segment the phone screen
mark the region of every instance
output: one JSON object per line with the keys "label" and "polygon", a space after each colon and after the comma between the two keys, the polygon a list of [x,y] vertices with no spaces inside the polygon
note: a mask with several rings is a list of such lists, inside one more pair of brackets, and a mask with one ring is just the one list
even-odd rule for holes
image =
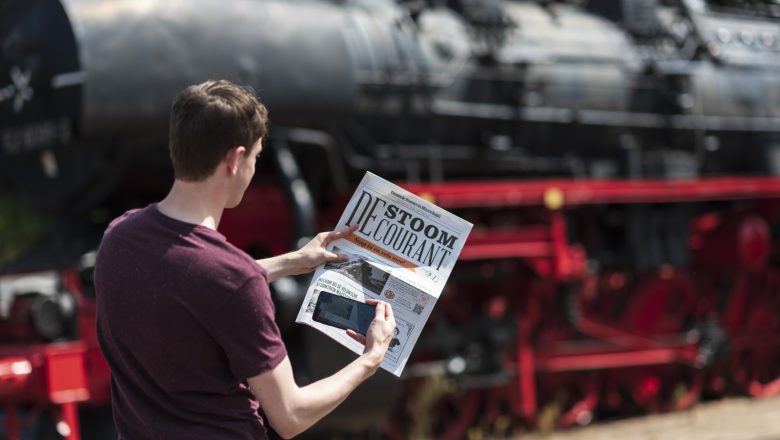
{"label": "phone screen", "polygon": [[351,329],[360,334],[365,335],[371,323],[375,316],[375,307],[349,298],[322,291],[319,295],[313,314],[313,319],[318,322],[344,329]]}

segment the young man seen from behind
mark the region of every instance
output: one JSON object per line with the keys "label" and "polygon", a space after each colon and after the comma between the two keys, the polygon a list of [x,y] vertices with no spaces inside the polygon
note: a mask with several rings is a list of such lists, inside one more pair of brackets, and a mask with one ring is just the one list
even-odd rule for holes
{"label": "young man seen from behind", "polygon": [[324,262],[341,260],[341,256],[325,251],[325,245],[350,233],[352,229],[322,233],[298,251],[258,261],[228,243],[217,230],[223,210],[238,205],[255,172],[255,159],[261,152],[267,124],[267,111],[250,91],[226,81],[209,81],[186,89],[175,98],[171,113],[169,145],[176,181],[163,201],[126,213],[112,222],[106,231],[98,253],[95,274],[98,307],[97,326],[99,342],[111,369],[112,407],[120,439],[260,439],[268,437],[257,407],[262,407],[272,427],[286,439],[304,431],[340,404],[355,388],[377,370],[391,340],[395,323],[390,305],[375,300],[376,315],[365,338],[348,330],[349,335],[365,344],[364,354],[335,374],[302,388],[295,383],[289,361],[276,324],[268,283],[282,276],[309,272]]}

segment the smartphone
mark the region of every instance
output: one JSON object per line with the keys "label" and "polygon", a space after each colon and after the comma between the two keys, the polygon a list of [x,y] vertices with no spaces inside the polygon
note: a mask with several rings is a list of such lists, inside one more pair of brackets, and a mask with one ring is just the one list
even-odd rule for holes
{"label": "smartphone", "polygon": [[313,318],[315,321],[343,329],[351,329],[362,335],[366,335],[370,324],[376,315],[375,307],[353,299],[333,294],[325,291],[320,291],[318,299],[313,314]]}

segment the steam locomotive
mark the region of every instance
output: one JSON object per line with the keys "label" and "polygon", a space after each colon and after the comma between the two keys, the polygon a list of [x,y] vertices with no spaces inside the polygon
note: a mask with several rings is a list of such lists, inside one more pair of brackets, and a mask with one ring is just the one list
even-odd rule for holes
{"label": "steam locomotive", "polygon": [[[226,213],[219,228],[230,240],[258,258],[288,250],[301,240],[333,225],[358,179],[368,169],[470,220],[476,227],[401,381],[377,376],[320,425],[356,432],[379,428],[387,438],[462,438],[475,427],[503,436],[518,427],[549,428],[588,423],[600,414],[631,414],[687,407],[704,398],[733,394],[768,395],[780,392],[780,284],[778,245],[780,199],[780,4],[774,0],[256,0],[161,2],[146,0],[33,0],[0,2],[0,318],[0,396],[9,437],[21,431],[16,409],[49,407],[58,433],[71,439],[80,437],[77,408],[108,405],[108,373],[95,342],[91,271],[103,228],[116,214],[161,198],[172,179],[166,152],[168,110],[173,97],[187,85],[221,77],[252,87],[270,110],[272,129],[257,174],[241,206]],[[307,280],[287,278],[273,284],[278,318],[301,383],[341,366],[346,353],[293,323]]]}

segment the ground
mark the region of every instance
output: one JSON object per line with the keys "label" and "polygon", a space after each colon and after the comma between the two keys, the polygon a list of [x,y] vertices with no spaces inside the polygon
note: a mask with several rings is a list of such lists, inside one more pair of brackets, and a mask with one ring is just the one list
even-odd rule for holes
{"label": "ground", "polygon": [[666,414],[652,415],[633,419],[602,423],[582,428],[548,434],[526,434],[518,436],[515,440],[656,440],[679,439],[702,440],[761,440],[780,439],[780,397],[759,399],[733,398],[713,402],[701,403],[689,410]]}

